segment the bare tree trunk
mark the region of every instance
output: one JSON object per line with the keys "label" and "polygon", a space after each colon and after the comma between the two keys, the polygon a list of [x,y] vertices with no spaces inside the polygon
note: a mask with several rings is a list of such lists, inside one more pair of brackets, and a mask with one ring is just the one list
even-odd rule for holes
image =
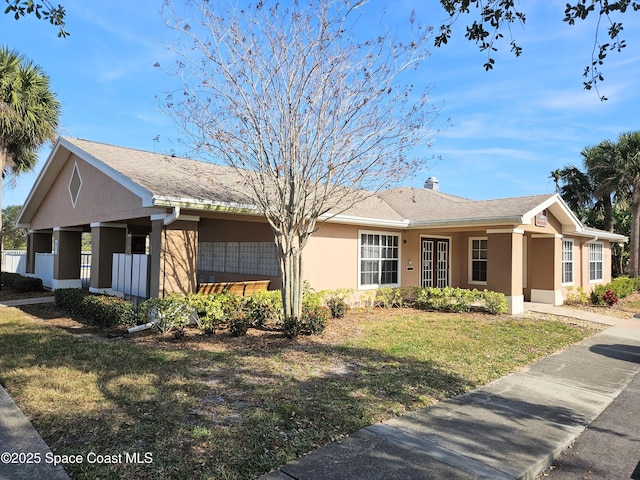
{"label": "bare tree trunk", "polygon": [[281,279],[282,283],[281,287],[283,307],[285,318],[293,318],[300,319],[302,314],[302,297],[303,293],[302,282],[302,247],[300,239],[297,235],[278,235],[276,239],[281,268]]}
{"label": "bare tree trunk", "polygon": [[614,220],[613,207],[611,199],[611,193],[602,196],[602,200],[604,215],[604,230],[610,232],[614,232]]}

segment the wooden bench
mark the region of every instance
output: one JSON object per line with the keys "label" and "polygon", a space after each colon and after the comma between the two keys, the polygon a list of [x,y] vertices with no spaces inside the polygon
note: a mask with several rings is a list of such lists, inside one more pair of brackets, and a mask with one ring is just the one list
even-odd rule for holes
{"label": "wooden bench", "polygon": [[203,283],[198,286],[197,294],[229,293],[241,296],[247,296],[260,291],[267,291],[270,284],[270,280],[260,280],[256,281],[230,282]]}

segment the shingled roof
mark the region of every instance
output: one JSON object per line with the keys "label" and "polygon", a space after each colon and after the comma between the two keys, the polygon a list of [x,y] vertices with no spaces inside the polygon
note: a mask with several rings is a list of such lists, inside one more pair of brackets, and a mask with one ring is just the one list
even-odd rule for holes
{"label": "shingled roof", "polygon": [[[21,215],[29,216],[25,211],[34,211],[64,162],[54,162],[57,152],[63,148],[75,154],[142,198],[144,206],[184,206],[207,209],[217,205],[255,210],[255,202],[251,197],[245,181],[233,168],[215,164],[79,139],[60,138],[31,191]],[[401,228],[425,228],[452,225],[519,225],[529,222],[534,215],[547,208],[573,233],[588,232],[557,194],[550,194],[478,201],[424,188],[399,187],[370,195],[332,218],[333,221],[363,225],[367,224]],[[615,237],[618,241],[622,236],[601,232]],[[595,229],[588,229],[590,235]]]}

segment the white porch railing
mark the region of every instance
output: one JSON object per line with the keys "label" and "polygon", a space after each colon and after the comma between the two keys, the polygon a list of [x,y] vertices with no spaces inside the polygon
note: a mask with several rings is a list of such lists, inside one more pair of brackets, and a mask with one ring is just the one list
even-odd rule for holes
{"label": "white porch railing", "polygon": [[112,281],[112,288],[113,292],[140,297],[148,297],[149,288],[148,283],[148,277],[149,255],[143,254],[135,254],[113,253]]}

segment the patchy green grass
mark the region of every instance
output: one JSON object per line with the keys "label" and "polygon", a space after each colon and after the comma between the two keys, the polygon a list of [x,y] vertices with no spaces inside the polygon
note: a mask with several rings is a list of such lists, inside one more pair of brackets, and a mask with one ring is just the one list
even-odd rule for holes
{"label": "patchy green grass", "polygon": [[28,311],[47,320],[43,321],[12,308],[0,309],[0,380],[56,453],[62,455],[97,453],[101,455],[151,454],[151,463],[133,463],[65,465],[74,478],[180,479],[184,478],[249,479],[263,474],[315,448],[375,422],[422,407],[479,386],[594,333],[593,328],[556,321],[520,319],[470,314],[435,314],[402,309],[350,315],[331,323],[323,336],[289,340],[276,333],[251,330],[249,336],[235,339],[226,335],[204,336],[192,331],[181,342],[146,333],[129,339],[82,339],[70,332],[82,331],[56,321],[56,313],[52,306],[33,307]]}

